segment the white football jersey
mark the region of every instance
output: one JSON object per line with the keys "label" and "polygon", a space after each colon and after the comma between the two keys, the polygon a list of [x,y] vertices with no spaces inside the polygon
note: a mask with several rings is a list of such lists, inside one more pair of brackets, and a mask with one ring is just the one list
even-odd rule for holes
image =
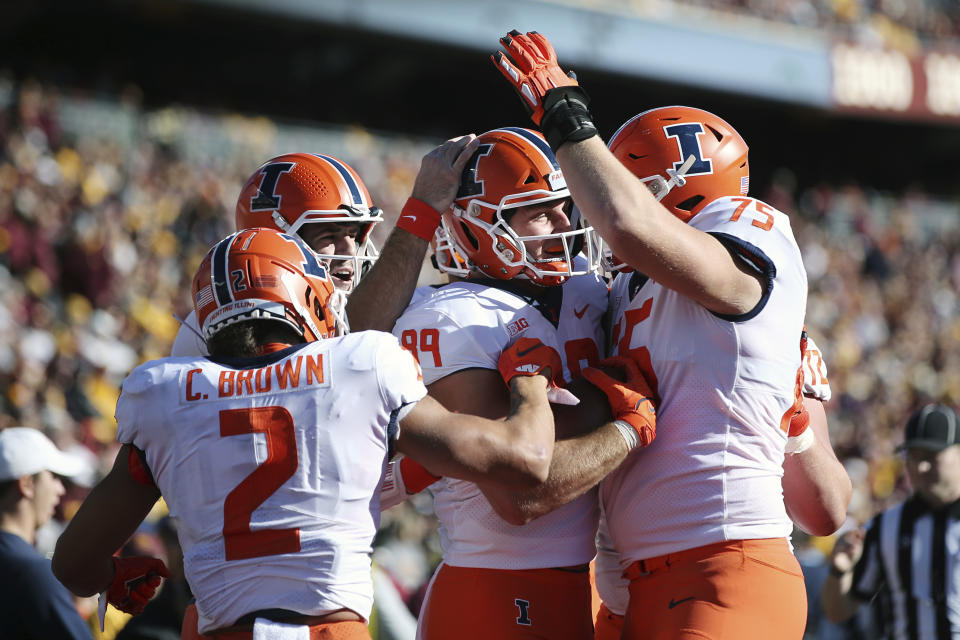
{"label": "white football jersey", "polygon": [[144,451],[149,468],[178,525],[186,574],[196,598],[201,632],[234,624],[238,618],[259,609],[281,608],[316,616],[346,607],[368,618],[372,604],[370,553],[379,521],[379,488],[390,442],[397,435],[398,421],[427,393],[414,360],[390,334],[370,331],[314,342],[260,357],[219,362],[206,358],[166,358],[142,364],[124,381],[117,409],[118,441],[132,444]]}
{"label": "white football jersey", "polygon": [[[608,529],[605,516],[602,510],[597,536],[597,555],[595,559],[595,582],[598,593],[602,601],[613,614],[624,616],[629,601],[628,580],[622,576],[623,568],[620,555],[615,548]],[[813,339],[808,337],[807,348],[804,353],[805,378],[804,387],[804,395],[826,402],[830,399],[831,392],[827,378],[826,364],[819,349]]]}
{"label": "white football jersey", "polygon": [[618,275],[611,288],[612,352],[631,355],[652,378],[660,396],[656,439],[650,446],[636,451],[601,484],[601,495],[613,544],[622,553],[624,563],[727,540],[787,537],[793,528],[783,505],[781,481],[789,409],[793,406],[797,371],[801,362],[799,346],[807,297],[806,275],[788,217],[764,203],[750,198],[726,197],[712,202],[688,223],[718,238],[766,280],[764,296],[752,311],[736,318],[713,313],[695,302],[637,273]]}
{"label": "white football jersey", "polygon": [[[494,286],[468,281],[453,283],[434,290],[407,309],[393,330],[404,346],[416,352],[427,384],[467,368],[496,369],[500,353],[521,336],[535,337],[557,350],[564,362],[566,380],[576,376],[587,363],[596,364],[604,341],[601,318],[605,310],[607,289],[600,277],[576,276],[560,287],[549,288],[541,299],[535,302],[500,288],[511,283]],[[504,569],[526,569],[556,567],[588,562],[594,555],[598,507],[594,490],[558,509],[523,526],[512,525],[499,518],[476,484],[446,477],[431,485],[445,562],[453,566]]]}

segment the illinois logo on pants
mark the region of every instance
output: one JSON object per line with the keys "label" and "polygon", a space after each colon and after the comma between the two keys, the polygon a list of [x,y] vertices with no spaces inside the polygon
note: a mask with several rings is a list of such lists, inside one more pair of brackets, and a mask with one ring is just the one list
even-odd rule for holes
{"label": "illinois logo on pants", "polygon": [[460,640],[529,640],[534,639],[567,640],[590,640],[593,636],[589,576],[585,568],[582,572],[552,569],[507,570],[457,567],[441,564],[431,581],[420,617],[417,636],[419,640],[438,640],[452,638]]}

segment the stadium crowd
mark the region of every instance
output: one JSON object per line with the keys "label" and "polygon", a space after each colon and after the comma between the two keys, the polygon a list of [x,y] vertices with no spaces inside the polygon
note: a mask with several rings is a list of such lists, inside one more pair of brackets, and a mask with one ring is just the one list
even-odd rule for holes
{"label": "stadium crowd", "polygon": [[592,7],[620,11],[625,8],[650,17],[680,19],[686,14],[695,15],[706,12],[714,22],[735,25],[738,21],[758,19],[808,29],[814,29],[875,46],[884,46],[908,52],[916,51],[919,47],[943,45],[960,35],[960,6],[949,0],[631,0],[625,3],[620,0],[593,0]]}
{"label": "stadium crowd", "polygon": [[[18,425],[42,429],[62,448],[82,454],[89,462],[88,476],[70,490],[59,515],[60,524],[77,508],[85,489],[109,469],[116,454],[114,409],[123,377],[140,362],[167,355],[179,322],[190,309],[190,281],[208,246],[233,229],[233,205],[242,182],[262,160],[285,150],[316,150],[342,158],[358,169],[388,219],[374,232],[382,242],[406,197],[428,141],[343,129],[310,129],[233,116],[212,116],[181,108],[150,112],[141,109],[132,90],[121,101],[63,96],[57,88],[0,77],[0,346],[0,428]],[[809,275],[807,327],[824,353],[834,397],[827,407],[834,445],[855,484],[850,516],[859,523],[905,495],[901,457],[894,452],[905,416],[926,399],[960,405],[960,204],[936,199],[919,188],[894,195],[860,184],[798,185],[789,171],[781,170],[761,198],[790,215]],[[386,513],[375,559],[384,567],[411,608],[439,556],[429,497],[419,497]],[[795,3],[710,1],[698,4],[777,8]],[[940,17],[957,29],[957,11],[940,2]],[[831,540],[811,540],[808,549],[828,553]],[[56,528],[40,541],[41,550],[52,551]],[[441,280],[426,267],[423,280]],[[922,5],[934,13],[938,4],[931,0]]]}

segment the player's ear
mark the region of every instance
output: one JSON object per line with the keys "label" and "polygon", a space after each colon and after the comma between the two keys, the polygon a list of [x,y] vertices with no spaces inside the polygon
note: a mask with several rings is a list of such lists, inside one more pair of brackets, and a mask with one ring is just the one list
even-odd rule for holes
{"label": "player's ear", "polygon": [[35,495],[36,480],[34,475],[26,475],[21,477],[17,481],[17,486],[22,496],[28,499],[32,499]]}

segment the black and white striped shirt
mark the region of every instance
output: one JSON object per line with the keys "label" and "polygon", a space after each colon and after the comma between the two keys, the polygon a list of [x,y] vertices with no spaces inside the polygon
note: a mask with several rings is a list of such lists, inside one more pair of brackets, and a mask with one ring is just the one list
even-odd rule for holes
{"label": "black and white striped shirt", "polygon": [[896,640],[960,640],[960,500],[936,512],[915,494],[905,502],[878,514],[868,524],[863,554],[854,571],[853,594],[864,601],[878,597],[874,604],[886,637]]}

